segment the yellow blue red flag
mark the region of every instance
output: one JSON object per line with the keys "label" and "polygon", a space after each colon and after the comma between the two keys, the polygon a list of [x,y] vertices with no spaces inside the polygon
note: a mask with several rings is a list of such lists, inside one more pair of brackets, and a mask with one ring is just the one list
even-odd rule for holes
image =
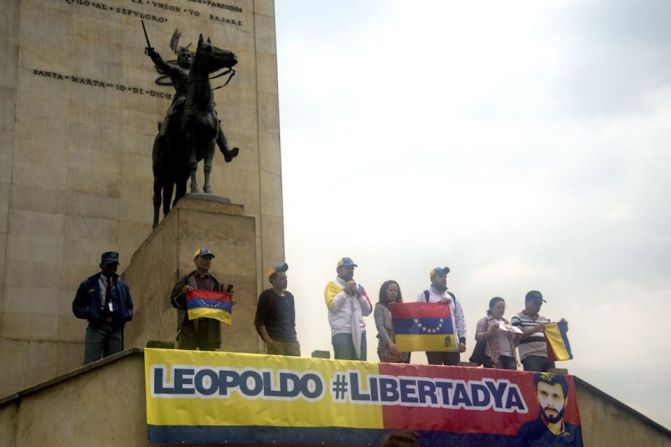
{"label": "yellow blue red flag", "polygon": [[458,344],[458,340],[454,332],[450,308],[448,304],[415,302],[413,303],[395,303],[390,308],[397,348],[400,352],[423,351],[456,352]]}
{"label": "yellow blue red flag", "polygon": [[550,323],[546,325],[545,330],[546,339],[548,347],[548,352],[549,356],[558,361],[563,361],[573,359],[573,357],[569,341],[567,336],[568,326],[564,320],[557,323]]}
{"label": "yellow blue red flag", "polygon": [[232,305],[230,295],[224,292],[220,292],[203,290],[192,290],[186,294],[186,299],[187,311],[189,319],[208,318],[219,320],[227,324],[231,324],[232,316]]}

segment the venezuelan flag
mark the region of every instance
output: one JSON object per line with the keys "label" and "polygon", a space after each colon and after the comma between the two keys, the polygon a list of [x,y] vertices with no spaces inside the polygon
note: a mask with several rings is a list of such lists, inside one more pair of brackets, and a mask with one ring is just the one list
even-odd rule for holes
{"label": "venezuelan flag", "polygon": [[217,319],[227,324],[231,324],[232,303],[230,295],[223,292],[200,290],[192,290],[186,294],[186,298],[187,310],[189,319],[206,318]]}
{"label": "venezuelan flag", "polygon": [[546,325],[545,330],[546,339],[548,347],[548,354],[556,360],[561,361],[573,359],[573,357],[569,341],[567,337],[568,325],[564,320],[557,323],[550,323]]}
{"label": "venezuelan flag", "polygon": [[423,351],[456,352],[458,347],[458,340],[454,332],[451,314],[450,306],[445,304],[415,302],[417,303],[398,303],[390,306],[395,336],[395,342],[400,352]]}

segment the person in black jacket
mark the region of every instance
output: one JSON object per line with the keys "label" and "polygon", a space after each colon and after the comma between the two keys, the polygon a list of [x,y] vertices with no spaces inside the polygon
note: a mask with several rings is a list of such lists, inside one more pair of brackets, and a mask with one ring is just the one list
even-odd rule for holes
{"label": "person in black jacket", "polygon": [[133,307],[131,295],[128,287],[119,277],[116,272],[119,264],[119,253],[110,251],[102,254],[100,265],[101,271],[82,282],[78,289],[72,305],[74,315],[78,318],[85,319],[89,322],[86,332],[84,355],[84,364],[90,363],[123,350],[123,330],[126,322],[131,321],[133,316]]}

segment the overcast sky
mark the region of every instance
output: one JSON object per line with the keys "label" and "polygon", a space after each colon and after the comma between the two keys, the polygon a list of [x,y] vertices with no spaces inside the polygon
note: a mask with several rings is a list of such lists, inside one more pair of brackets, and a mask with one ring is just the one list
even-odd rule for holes
{"label": "overcast sky", "polygon": [[[405,300],[413,300],[429,283],[428,272],[435,266],[449,265],[448,286],[463,302],[468,328],[468,354],[472,351],[475,323],[484,316],[489,298],[499,295],[508,301],[507,318],[522,309],[524,293],[538,288],[548,300],[541,313],[553,319],[567,318],[575,360],[558,364],[665,426],[671,427],[670,395],[671,353],[668,307],[671,297],[671,16],[671,2],[664,0],[483,1],[424,1],[276,0],[286,259],[289,264],[289,289],[296,295],[299,339],[305,356],[315,349],[332,349],[322,289],[334,277],[337,258],[350,255],[360,266],[354,273],[376,303],[380,284],[388,278],[399,281]],[[377,361],[374,321],[368,320],[369,359]],[[412,361],[426,363],[424,353],[414,353]]]}

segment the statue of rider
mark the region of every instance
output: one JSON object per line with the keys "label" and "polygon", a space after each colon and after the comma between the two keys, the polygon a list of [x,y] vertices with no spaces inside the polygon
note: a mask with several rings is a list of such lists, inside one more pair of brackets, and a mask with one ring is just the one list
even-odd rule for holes
{"label": "statue of rider", "polygon": [[[165,62],[156,50],[151,47],[146,47],[145,52],[151,59],[159,70],[169,76],[176,91],[166,116],[161,125],[158,138],[162,139],[177,129],[173,127],[179,124],[178,120],[186,100],[187,87],[187,83],[189,72],[193,59],[193,53],[186,47],[180,47],[178,51],[177,64]],[[216,141],[227,163],[238,155],[239,149],[236,147],[229,149],[228,144],[221,126],[220,120],[218,118],[218,132]],[[216,111],[213,106],[212,109],[216,116]]]}

